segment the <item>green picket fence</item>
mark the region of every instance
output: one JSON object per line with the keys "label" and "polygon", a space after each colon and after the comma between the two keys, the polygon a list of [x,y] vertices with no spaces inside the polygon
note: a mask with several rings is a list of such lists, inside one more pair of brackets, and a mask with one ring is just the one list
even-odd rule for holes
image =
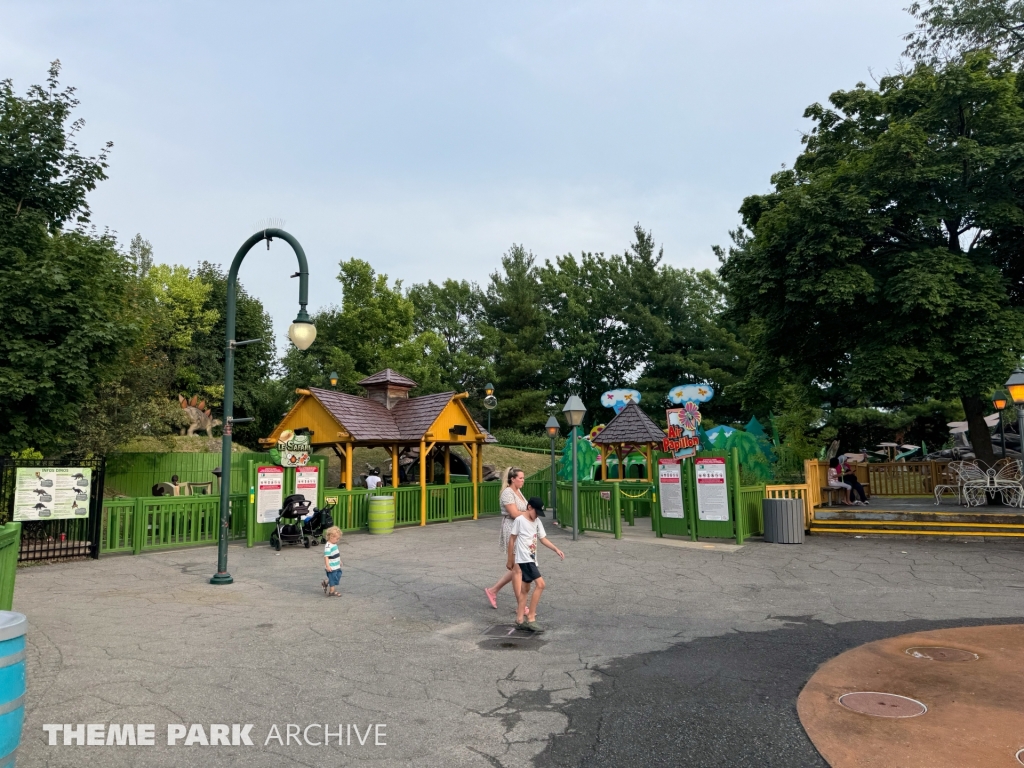
{"label": "green picket fence", "polygon": [[[130,552],[136,554],[145,551],[217,543],[220,525],[220,502],[217,496],[176,497],[148,497],[129,499],[112,499],[104,501],[100,530],[100,553]],[[231,520],[229,536],[236,539],[245,537],[248,512],[248,500],[246,494],[233,494],[230,499]]]}
{"label": "green picket fence", "polygon": [[754,535],[763,535],[762,501],[766,496],[764,484],[756,486],[741,486],[739,490],[739,498],[737,520],[744,538]]}
{"label": "green picket fence", "polygon": [[[578,518],[580,532],[591,531],[613,534],[616,538],[621,538],[621,483],[591,483],[578,483]],[[571,483],[558,483],[557,488],[557,499],[560,523],[571,527],[572,519],[572,502],[573,488]]]}
{"label": "green picket fence", "polygon": [[22,522],[10,522],[0,527],[0,610],[12,611],[14,589],[21,536]]}

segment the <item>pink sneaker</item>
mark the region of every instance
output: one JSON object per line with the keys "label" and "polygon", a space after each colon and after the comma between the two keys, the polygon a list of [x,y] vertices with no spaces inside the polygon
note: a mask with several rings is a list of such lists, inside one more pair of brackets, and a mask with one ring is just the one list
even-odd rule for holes
{"label": "pink sneaker", "polygon": [[493,609],[497,609],[496,595],[492,592],[490,588],[485,588],[485,593]]}

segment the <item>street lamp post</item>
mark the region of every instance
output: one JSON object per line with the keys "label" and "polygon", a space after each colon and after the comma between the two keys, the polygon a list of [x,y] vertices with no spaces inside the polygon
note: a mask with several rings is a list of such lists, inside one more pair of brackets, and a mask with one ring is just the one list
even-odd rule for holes
{"label": "street lamp post", "polygon": [[243,260],[252,247],[264,240],[269,244],[276,237],[286,241],[292,248],[298,260],[299,270],[294,276],[299,276],[299,299],[300,309],[295,320],[289,327],[288,335],[293,344],[301,350],[307,349],[315,340],[316,330],[306,311],[308,300],[308,267],[303,249],[294,237],[280,229],[268,228],[256,233],[246,240],[236,254],[229,271],[227,284],[225,369],[223,410],[224,414],[222,438],[222,472],[225,476],[220,484],[221,527],[219,532],[217,573],[209,580],[212,585],[233,584],[233,579],[227,571],[227,546],[230,521],[229,514],[232,440],[233,424],[250,421],[251,418],[233,419],[233,378],[234,352],[237,347],[257,342],[259,339],[238,342],[234,340],[236,315],[237,274]]}
{"label": "street lamp post", "polygon": [[1018,435],[1021,441],[1019,448],[1021,453],[1024,454],[1024,370],[1018,367],[1011,375],[1005,384],[1007,390],[1012,401],[1017,408],[1017,414],[1018,418],[1017,423]]}
{"label": "street lamp post", "polygon": [[497,399],[494,395],[494,385],[491,383],[487,383],[484,388],[485,396],[483,403],[487,411],[487,430],[488,434],[491,434],[491,411],[497,406]]}
{"label": "street lamp post", "polygon": [[993,405],[999,414],[1000,418],[999,422],[1000,430],[1001,448],[1002,458],[1006,459],[1005,435],[1002,415],[1007,405],[1007,397],[1005,393],[1001,391],[997,391],[992,398]]}
{"label": "street lamp post", "polygon": [[552,516],[553,522],[557,523],[557,494],[556,475],[555,442],[560,431],[560,427],[556,418],[552,414],[545,425],[545,429],[550,440],[551,454],[551,481],[550,504],[552,511]]}
{"label": "street lamp post", "polygon": [[580,398],[576,395],[570,395],[562,411],[572,429],[573,436],[572,449],[572,505],[573,541],[578,540],[578,478],[577,455],[577,443],[578,439],[577,428],[581,425],[586,409]]}

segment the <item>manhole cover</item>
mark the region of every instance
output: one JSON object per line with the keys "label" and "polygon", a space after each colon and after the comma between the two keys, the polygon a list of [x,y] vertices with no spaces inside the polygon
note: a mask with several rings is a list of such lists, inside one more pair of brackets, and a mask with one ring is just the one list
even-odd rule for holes
{"label": "manhole cover", "polygon": [[483,634],[489,637],[496,637],[522,639],[534,639],[538,637],[537,633],[526,630],[519,629],[513,625],[494,625],[485,630]]}
{"label": "manhole cover", "polygon": [[927,707],[919,701],[906,697],[889,693],[869,692],[852,692],[840,696],[839,703],[850,710],[860,713],[875,716],[893,718],[906,718],[918,716],[927,712]]}
{"label": "manhole cover", "polygon": [[1015,755],[1018,762],[1022,765],[1024,765],[1024,749],[1019,749]]}
{"label": "manhole cover", "polygon": [[906,653],[915,658],[945,662],[965,662],[978,660],[979,656],[975,653],[960,649],[947,647],[926,647],[913,647],[906,649]]}

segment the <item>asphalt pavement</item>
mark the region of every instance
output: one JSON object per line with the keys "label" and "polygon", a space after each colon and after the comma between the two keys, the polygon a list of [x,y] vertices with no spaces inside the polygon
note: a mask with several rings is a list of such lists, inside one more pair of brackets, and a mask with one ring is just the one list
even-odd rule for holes
{"label": "asphalt pavement", "polygon": [[[541,766],[550,765],[821,766],[795,717],[795,696],[818,664],[855,644],[893,634],[953,624],[1019,620],[1024,589],[1024,548],[1020,543],[809,538],[805,545],[749,544],[712,549],[586,536],[576,543],[560,530],[550,534],[567,555],[564,563],[542,548],[539,563],[548,585],[538,613],[547,633],[529,641],[494,633],[513,618],[511,594],[504,591],[495,612],[482,593],[504,571],[496,518],[400,530],[390,537],[347,535],[342,542],[342,599],[327,599],[321,590],[322,555],[314,550],[230,547],[228,564],[236,584],[216,588],[207,583],[216,566],[216,550],[208,547],[25,568],[18,573],[14,608],[28,615],[28,700],[19,766],[254,766]],[[95,725],[153,724],[154,746],[65,746],[59,733],[51,747],[44,724]],[[201,726],[208,742],[214,725],[251,725],[252,744],[203,745],[198,731],[167,744],[169,726]],[[346,731],[342,746],[317,744],[324,725]],[[313,729],[288,739],[288,726]]]}

